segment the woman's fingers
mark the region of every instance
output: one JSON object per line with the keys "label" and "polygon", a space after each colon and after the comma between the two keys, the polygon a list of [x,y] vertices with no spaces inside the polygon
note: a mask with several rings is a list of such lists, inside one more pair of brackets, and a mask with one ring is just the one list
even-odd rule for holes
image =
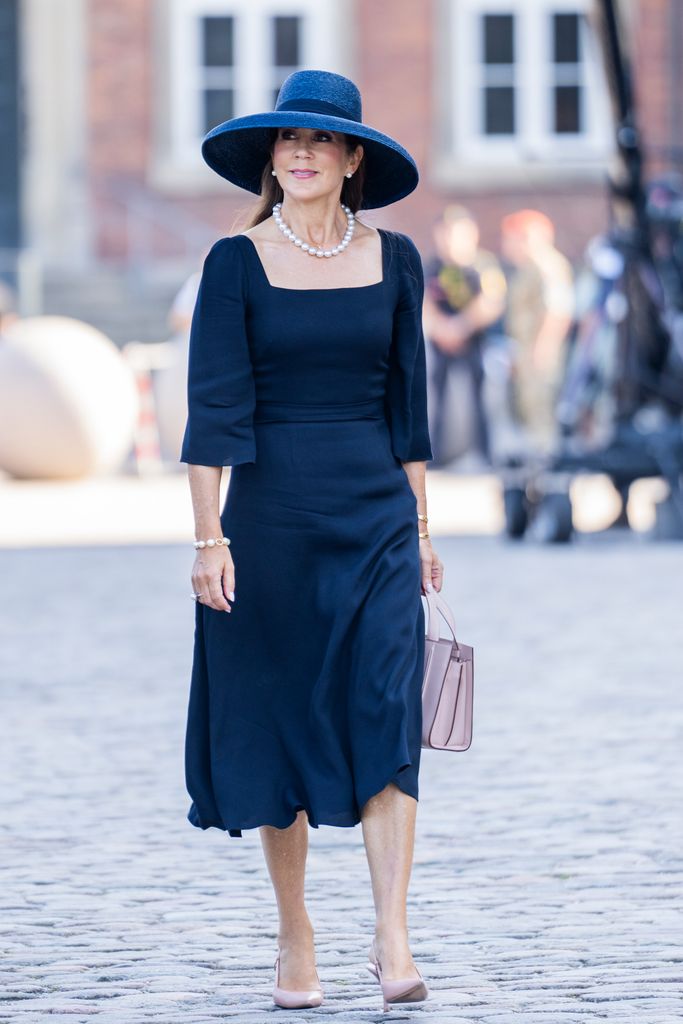
{"label": "woman's fingers", "polygon": [[423,593],[429,592],[432,588],[432,566],[433,554],[429,540],[426,538],[420,540],[421,581]]}
{"label": "woman's fingers", "polygon": [[420,552],[422,583],[423,593],[427,593],[433,589],[440,591],[442,587],[444,569],[443,564],[436,553],[433,549],[428,538],[425,538],[420,541]]}
{"label": "woman's fingers", "polygon": [[204,551],[196,559],[192,574],[192,582],[195,593],[201,595],[198,599],[201,603],[216,610],[230,612],[232,610],[227,598],[234,600],[235,579],[234,568],[231,557],[214,549],[209,555]]}
{"label": "woman's fingers", "polygon": [[433,556],[431,571],[432,584],[437,592],[442,589],[444,567],[437,554],[433,552]]}
{"label": "woman's fingers", "polygon": [[231,602],[235,600],[234,585],[234,577],[231,582],[227,571],[223,573],[222,582],[222,589],[224,596],[228,598]]}
{"label": "woman's fingers", "polygon": [[216,575],[211,577],[208,583],[211,600],[211,606],[217,610],[230,612],[231,608],[223,592],[221,575]]}

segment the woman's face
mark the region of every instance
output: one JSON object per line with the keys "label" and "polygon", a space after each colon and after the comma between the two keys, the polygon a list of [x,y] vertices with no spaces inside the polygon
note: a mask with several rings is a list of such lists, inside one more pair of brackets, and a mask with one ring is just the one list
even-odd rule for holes
{"label": "woman's face", "polygon": [[347,150],[343,133],[320,129],[298,128],[279,128],[273,148],[272,160],[278,181],[285,194],[297,199],[314,199],[330,194],[339,195],[347,171],[355,172],[363,153],[363,147],[359,145],[351,155]]}

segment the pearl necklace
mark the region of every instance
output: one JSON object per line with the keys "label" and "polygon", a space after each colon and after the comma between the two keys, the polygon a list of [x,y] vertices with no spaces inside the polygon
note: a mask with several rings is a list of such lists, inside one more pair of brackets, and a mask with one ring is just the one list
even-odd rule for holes
{"label": "pearl necklace", "polygon": [[347,228],[342,241],[332,249],[325,250],[309,244],[300,239],[282,219],[281,212],[282,202],[273,205],[272,211],[274,219],[281,232],[303,251],[318,257],[329,257],[338,255],[346,248],[352,239],[355,226],[355,216],[347,205],[341,204],[347,219]]}

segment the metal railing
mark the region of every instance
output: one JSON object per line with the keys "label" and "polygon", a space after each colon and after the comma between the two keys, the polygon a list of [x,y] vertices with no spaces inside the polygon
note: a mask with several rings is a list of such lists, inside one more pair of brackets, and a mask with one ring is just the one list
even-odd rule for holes
{"label": "metal railing", "polygon": [[[114,204],[120,208],[122,217],[126,251],[125,266],[133,276],[161,260],[168,259],[168,246],[159,246],[159,238],[165,238],[174,252],[174,258],[190,262],[197,259],[217,238],[216,229],[189,214],[177,204],[155,194],[150,193],[137,183],[129,181],[110,181],[101,195],[104,202]],[[116,217],[116,224],[120,227],[121,221]]]}

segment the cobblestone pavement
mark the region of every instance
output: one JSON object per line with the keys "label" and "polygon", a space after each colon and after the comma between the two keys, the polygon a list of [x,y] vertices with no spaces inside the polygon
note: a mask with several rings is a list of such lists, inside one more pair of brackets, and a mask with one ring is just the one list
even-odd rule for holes
{"label": "cobblestone pavement", "polygon": [[[410,911],[412,948],[433,993],[424,1006],[392,1011],[390,1020],[415,1017],[441,1024],[570,1024],[604,1020],[664,1024],[683,1021],[683,771],[683,638],[679,614],[683,547],[645,543],[616,534],[557,548],[510,544],[494,538],[439,539],[437,547],[447,565],[445,594],[455,608],[461,640],[475,645],[475,738],[466,753],[424,752]],[[1,551],[0,647],[3,795],[0,878],[0,1021],[196,1024],[220,1019],[258,1023],[283,1014],[292,1023],[327,1016],[343,1024],[383,1019],[380,989],[363,966],[374,921],[361,829],[310,829],[308,899],[317,934],[318,966],[327,999],[318,1010],[284,1011],[272,1006],[271,994],[277,920],[256,829],[237,839],[189,825],[182,759],[194,609],[189,596],[192,552],[187,545],[53,549]]]}

